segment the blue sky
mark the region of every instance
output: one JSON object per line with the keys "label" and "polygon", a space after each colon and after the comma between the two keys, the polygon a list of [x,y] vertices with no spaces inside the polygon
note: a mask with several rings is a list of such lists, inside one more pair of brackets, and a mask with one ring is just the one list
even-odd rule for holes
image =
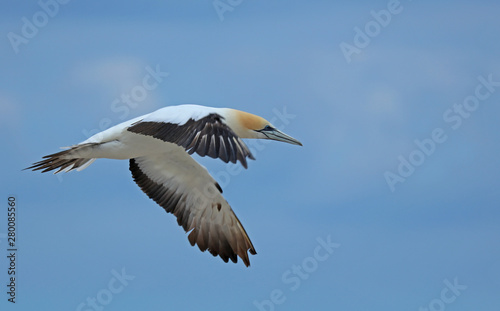
{"label": "blue sky", "polygon": [[[0,214],[0,283],[7,284],[7,198],[14,195],[18,205],[17,304],[8,303],[4,288],[0,300],[1,310],[439,310],[498,310],[500,284],[499,211],[500,127],[497,117],[500,113],[500,70],[498,33],[500,4],[494,1],[362,1],[339,4],[331,1],[219,1],[231,9],[218,13],[212,1],[71,1],[56,8],[50,0],[47,14],[39,3],[10,1],[0,14],[0,106],[3,176],[0,182],[4,202]],[[83,171],[58,176],[20,170],[59,148],[85,140],[88,134],[168,105],[184,103],[234,108],[262,115],[305,144],[301,147],[275,142],[260,144],[248,141],[257,159],[245,171],[212,159],[199,159],[223,185],[225,195],[248,232],[259,254],[250,258],[252,266],[228,264],[191,246],[172,215],[166,213],[135,186],[126,161],[99,160]],[[157,68],[164,75],[151,91],[137,93],[145,77]],[[36,35],[23,25],[37,18]],[[124,103],[122,95],[137,99],[131,104]],[[350,55],[341,48],[349,45]]]}

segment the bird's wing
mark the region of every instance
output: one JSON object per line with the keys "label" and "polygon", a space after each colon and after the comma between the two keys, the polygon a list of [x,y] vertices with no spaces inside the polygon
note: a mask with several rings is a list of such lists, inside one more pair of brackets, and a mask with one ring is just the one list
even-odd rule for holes
{"label": "bird's wing", "polygon": [[185,123],[181,124],[174,122],[144,119],[134,123],[127,130],[134,133],[151,136],[155,138],[182,146],[190,154],[196,153],[201,156],[207,155],[213,158],[219,158],[226,163],[230,162],[235,163],[239,160],[242,165],[247,169],[247,163],[246,158],[255,159],[244,142],[222,121],[222,117],[216,113],[211,113],[206,116],[198,119],[188,119]]}
{"label": "bird's wing", "polygon": [[174,214],[177,218],[178,224],[183,227],[186,232],[190,232],[188,238],[192,246],[197,245],[201,251],[207,250],[214,256],[218,255],[226,262],[230,259],[236,263],[238,255],[246,266],[250,265],[247,250],[252,254],[257,254],[245,230],[229,205],[222,195],[222,190],[215,180],[211,177],[205,168],[200,165],[181,148],[175,147],[172,151],[164,153],[130,159],[130,168],[134,180],[145,193],[168,212]]}

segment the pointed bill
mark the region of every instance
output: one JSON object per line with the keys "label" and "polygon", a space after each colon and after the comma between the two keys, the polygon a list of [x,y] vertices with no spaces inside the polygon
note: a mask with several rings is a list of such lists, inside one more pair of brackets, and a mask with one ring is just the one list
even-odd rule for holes
{"label": "pointed bill", "polygon": [[268,137],[268,138],[273,140],[280,141],[296,145],[298,145],[302,146],[302,143],[296,139],[276,129],[272,130],[274,131],[269,131],[264,134]]}

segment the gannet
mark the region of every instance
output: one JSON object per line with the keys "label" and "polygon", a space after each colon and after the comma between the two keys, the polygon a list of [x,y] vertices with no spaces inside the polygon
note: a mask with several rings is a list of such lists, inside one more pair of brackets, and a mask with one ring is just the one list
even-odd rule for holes
{"label": "gannet", "polygon": [[129,168],[136,183],[148,196],[168,212],[176,215],[178,224],[188,233],[188,240],[193,247],[196,243],[203,253],[206,249],[214,256],[219,256],[226,263],[229,259],[236,264],[238,255],[247,267],[251,264],[247,252],[255,256],[256,251],[243,226],[222,194],[222,189],[206,169],[191,157],[194,152],[203,157],[219,158],[226,163],[239,161],[243,167],[247,168],[247,158],[255,160],[242,138],[275,140],[302,146],[299,141],[282,132],[262,117],[230,108],[215,108],[196,105],[181,105],[162,108],[153,112],[124,122],[94,135],[81,143],[68,147],[63,147],[64,151],[44,156],[42,160],[27,168],[44,172],[55,170],[54,174],[75,170],[80,171],[86,168],[98,158],[121,159],[129,159]]}

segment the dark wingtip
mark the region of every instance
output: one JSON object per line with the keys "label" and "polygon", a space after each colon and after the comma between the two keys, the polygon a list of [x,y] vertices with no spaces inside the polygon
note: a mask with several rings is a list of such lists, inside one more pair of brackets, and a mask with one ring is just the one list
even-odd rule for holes
{"label": "dark wingtip", "polygon": [[22,171],[29,170],[35,171],[43,169],[42,168],[42,164],[43,166],[44,162],[43,160],[41,161],[34,163],[30,166],[23,169],[22,170]]}
{"label": "dark wingtip", "polygon": [[246,169],[248,169],[248,165],[246,160],[240,160],[241,165]]}
{"label": "dark wingtip", "polygon": [[250,267],[250,262],[248,257],[244,258],[242,258],[243,261],[246,267]]}

